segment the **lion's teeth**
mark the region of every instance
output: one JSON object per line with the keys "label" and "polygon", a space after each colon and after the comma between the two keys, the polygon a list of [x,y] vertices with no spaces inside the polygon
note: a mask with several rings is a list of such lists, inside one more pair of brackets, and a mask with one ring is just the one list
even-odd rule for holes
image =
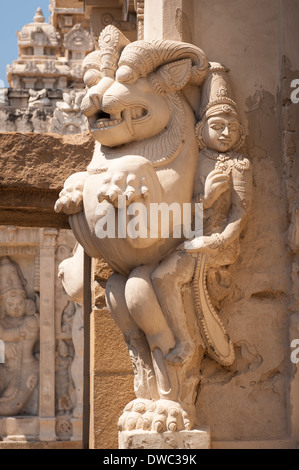
{"label": "lion's teeth", "polygon": [[131,115],[131,111],[128,107],[127,109],[125,109],[123,113],[124,119],[126,123],[128,129],[132,136],[134,135],[134,131],[133,126]]}
{"label": "lion's teeth", "polygon": [[141,117],[143,114],[143,108],[139,106],[140,107],[136,107],[135,109],[136,117]]}

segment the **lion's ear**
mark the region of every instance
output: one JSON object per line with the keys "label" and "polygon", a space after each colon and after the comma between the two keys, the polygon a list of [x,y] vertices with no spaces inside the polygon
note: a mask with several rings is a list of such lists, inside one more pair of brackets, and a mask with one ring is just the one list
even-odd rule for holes
{"label": "lion's ear", "polygon": [[192,63],[191,59],[183,59],[178,61],[167,64],[160,67],[157,72],[152,74],[151,81],[158,90],[156,91],[163,92],[173,92],[178,91],[185,87],[190,78],[191,74],[192,67]]}

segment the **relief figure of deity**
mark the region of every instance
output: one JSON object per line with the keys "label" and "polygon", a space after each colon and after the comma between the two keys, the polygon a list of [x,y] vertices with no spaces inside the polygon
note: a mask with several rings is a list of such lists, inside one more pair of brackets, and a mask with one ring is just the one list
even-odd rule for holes
{"label": "relief figure of deity", "polygon": [[29,404],[37,385],[39,374],[39,363],[34,354],[36,345],[39,338],[39,317],[36,310],[36,306],[34,301],[28,298],[25,287],[25,281],[20,270],[19,266],[8,257],[2,257],[0,260],[0,306],[1,310],[0,323],[0,338],[4,343],[5,361],[0,367],[0,416],[15,416],[23,413],[34,414],[32,410],[36,410],[36,404]]}

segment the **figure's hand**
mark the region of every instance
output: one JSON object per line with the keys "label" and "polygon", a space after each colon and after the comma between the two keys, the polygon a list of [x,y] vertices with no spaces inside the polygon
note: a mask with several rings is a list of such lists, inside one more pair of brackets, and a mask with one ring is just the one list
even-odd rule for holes
{"label": "figure's hand", "polygon": [[220,235],[212,234],[214,235],[208,236],[204,236],[198,237],[188,241],[184,242],[184,249],[189,253],[197,252],[208,253],[214,251],[218,249],[222,249],[222,240]]}
{"label": "figure's hand", "polygon": [[106,200],[111,203],[116,207],[118,207],[119,197],[122,199],[122,203],[125,202],[126,206],[139,200],[145,199],[148,195],[149,191],[145,176],[142,174],[136,174],[132,171],[122,170],[117,171],[108,171],[104,178],[103,183],[97,195],[99,202]]}
{"label": "figure's hand", "polygon": [[214,202],[219,198],[219,196],[229,188],[229,176],[221,170],[216,169],[211,172],[208,175],[205,182],[204,195],[204,204],[207,208],[211,207]]}
{"label": "figure's hand", "polygon": [[86,177],[88,173],[82,172],[70,176],[65,182],[64,187],[60,193],[59,198],[56,202],[54,209],[57,212],[63,212],[68,215],[72,215],[78,213],[83,210],[83,190]]}

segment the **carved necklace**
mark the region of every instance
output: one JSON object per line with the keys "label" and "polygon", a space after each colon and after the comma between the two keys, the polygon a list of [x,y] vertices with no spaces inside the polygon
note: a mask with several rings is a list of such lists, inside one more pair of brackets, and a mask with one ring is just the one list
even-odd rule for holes
{"label": "carved necklace", "polygon": [[225,153],[220,153],[216,151],[210,149],[204,148],[202,152],[206,158],[216,161],[215,168],[224,171],[231,170],[233,166],[241,172],[250,168],[250,163],[248,159],[243,157],[243,155],[238,153],[235,151],[229,151]]}
{"label": "carved necklace", "polygon": [[215,165],[215,169],[220,169],[218,170],[226,171],[230,165],[228,164],[228,160],[232,159],[235,156],[236,152],[219,153],[219,152],[210,149],[204,148],[202,151],[205,157],[215,161],[217,162]]}

